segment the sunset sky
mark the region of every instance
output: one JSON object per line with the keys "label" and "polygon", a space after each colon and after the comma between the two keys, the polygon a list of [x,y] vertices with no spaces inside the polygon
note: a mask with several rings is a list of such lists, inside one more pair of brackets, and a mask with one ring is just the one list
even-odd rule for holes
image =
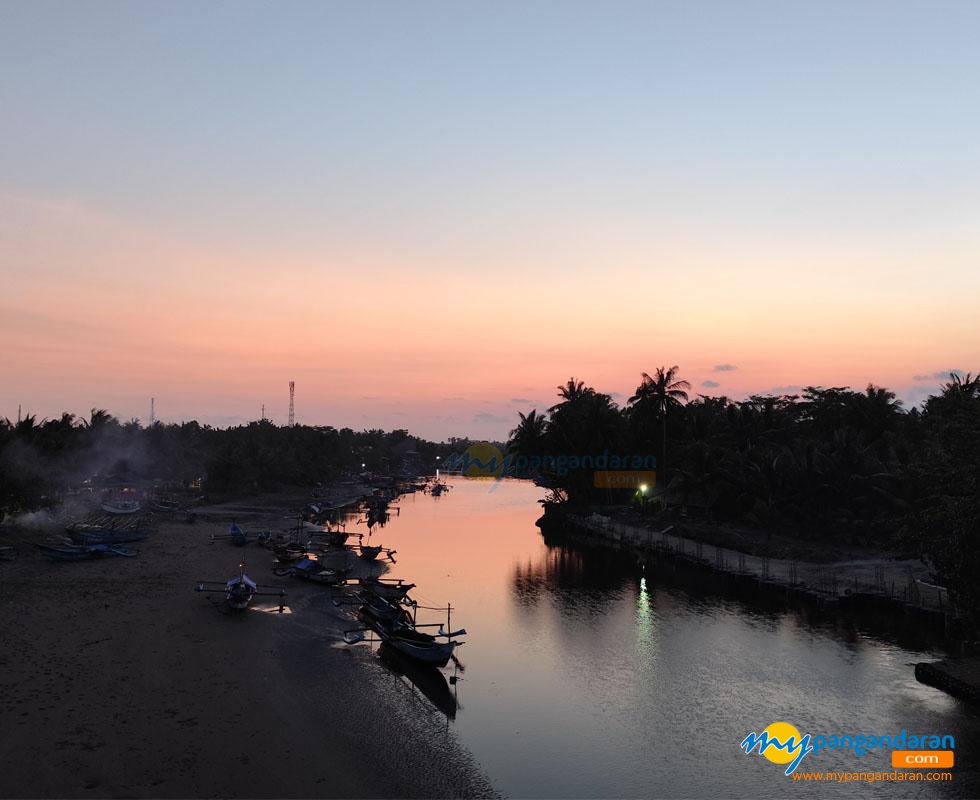
{"label": "sunset sky", "polygon": [[263,402],[274,421],[285,422],[288,380],[296,380],[298,422],[353,427],[405,427],[426,437],[505,437],[518,412],[552,405],[556,386],[573,375],[625,402],[643,372],[677,363],[697,393],[743,395],[805,386],[886,384],[912,404],[938,388],[945,370],[980,370],[980,3],[927,2],[357,3],[0,2],[0,416],[16,417],[18,404],[41,417],[103,406],[122,418],[146,418],[154,395],[159,419],[228,425],[258,418]]}

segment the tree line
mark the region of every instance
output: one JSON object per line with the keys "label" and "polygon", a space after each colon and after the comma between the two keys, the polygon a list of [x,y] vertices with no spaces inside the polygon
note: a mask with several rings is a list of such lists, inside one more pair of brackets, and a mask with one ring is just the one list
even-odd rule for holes
{"label": "tree line", "polygon": [[444,445],[410,437],[407,430],[390,431],[308,426],[279,427],[266,420],[220,430],[194,421],[178,424],[156,423],[145,428],[136,419],[124,423],[102,409],[94,409],[86,419],[65,412],[59,418],[40,420],[30,414],[16,422],[0,418],[0,512],[29,510],[56,503],[65,491],[81,486],[85,481],[116,475],[138,480],[159,480],[173,486],[199,484],[205,491],[221,493],[271,491],[288,486],[314,486],[334,478],[368,472],[387,473],[409,464],[428,465],[449,446],[468,446],[465,440]]}
{"label": "tree line", "polygon": [[[800,394],[758,395],[742,400],[692,394],[674,365],[646,374],[622,408],[609,396],[573,378],[558,388],[559,402],[541,414],[537,409],[521,414],[508,442],[510,452],[529,456],[596,453],[604,450],[657,455],[659,491],[668,486],[666,501],[712,519],[811,537],[835,539],[929,558],[963,603],[980,609],[980,376],[952,374],[941,390],[917,408],[906,409],[891,390],[869,384],[863,392],[844,387],[806,387]],[[579,504],[630,501],[622,491],[595,488],[592,472],[581,470],[541,475],[563,500]]]}

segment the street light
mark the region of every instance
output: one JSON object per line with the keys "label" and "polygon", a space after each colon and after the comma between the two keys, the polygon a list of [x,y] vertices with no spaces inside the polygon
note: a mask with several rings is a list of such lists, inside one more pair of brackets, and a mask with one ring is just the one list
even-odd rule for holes
{"label": "street light", "polygon": [[648,490],[648,486],[644,483],[639,486],[641,493],[645,494]]}

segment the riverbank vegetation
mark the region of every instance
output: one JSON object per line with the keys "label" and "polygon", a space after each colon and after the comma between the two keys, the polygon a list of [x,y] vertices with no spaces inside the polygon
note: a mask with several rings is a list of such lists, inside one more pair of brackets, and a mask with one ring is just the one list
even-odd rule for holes
{"label": "riverbank vegetation", "polygon": [[550,471],[539,476],[560,497],[575,505],[638,502],[659,510],[663,502],[694,517],[818,541],[837,541],[928,558],[964,608],[980,609],[980,377],[953,374],[937,395],[928,398],[920,408],[906,409],[891,390],[869,384],[863,392],[846,387],[808,387],[798,394],[760,395],[741,400],[693,394],[676,367],[662,367],[643,379],[622,408],[609,396],[573,378],[559,388],[559,402],[543,414],[535,410],[522,414],[510,437],[510,453],[528,456],[593,454],[607,450],[642,455],[651,453],[658,457],[658,486],[647,495],[596,488],[591,470]]}
{"label": "riverbank vegetation", "polygon": [[174,486],[193,486],[209,492],[237,493],[274,491],[285,486],[315,486],[324,481],[367,472],[386,474],[424,468],[451,447],[467,447],[467,440],[438,444],[411,437],[407,432],[307,426],[281,427],[264,420],[222,430],[193,422],[143,426],[137,421],[122,422],[103,410],[93,409],[90,416],[82,419],[67,413],[56,419],[38,420],[30,414],[16,423],[0,418],[0,512],[34,509],[55,503],[65,492],[82,487],[88,481],[120,476],[140,481],[156,481]]}

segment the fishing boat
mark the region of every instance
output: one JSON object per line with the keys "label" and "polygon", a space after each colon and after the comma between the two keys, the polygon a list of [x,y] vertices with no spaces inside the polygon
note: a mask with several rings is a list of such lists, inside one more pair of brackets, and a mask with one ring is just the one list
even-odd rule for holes
{"label": "fishing boat", "polygon": [[151,499],[149,505],[152,511],[163,513],[172,513],[181,510],[179,502],[160,499]]}
{"label": "fishing boat", "polygon": [[[382,641],[416,663],[437,667],[444,667],[453,656],[455,649],[463,643],[453,638],[467,633],[464,628],[456,631],[445,630],[441,624],[417,624],[414,619],[409,621],[401,618],[390,621],[379,619],[369,613],[364,613],[362,608],[361,619],[368,628],[350,629],[344,633],[344,640],[350,644],[363,640],[363,632],[367,630],[373,631]],[[425,633],[418,628],[438,627],[438,632],[434,634]],[[447,607],[447,628],[451,615],[451,607]]]}
{"label": "fishing boat", "polygon": [[279,563],[291,563],[301,560],[306,554],[306,548],[300,544],[294,543],[287,543],[289,544],[280,545],[273,547],[273,552],[276,556]]}
{"label": "fishing boat", "polygon": [[[279,613],[283,613],[285,605],[285,592],[283,587],[267,587],[259,586],[251,577],[246,574],[244,562],[239,567],[239,574],[226,581],[199,581],[195,588],[196,592],[222,592],[229,607],[235,610],[244,610],[255,596],[275,596],[280,598]],[[265,588],[275,591],[259,591]]]}
{"label": "fishing boat", "polygon": [[114,545],[145,540],[150,535],[151,530],[143,528],[122,528],[118,529],[106,528],[101,528],[94,526],[69,526],[67,530],[72,541],[78,545]]}
{"label": "fishing boat", "polygon": [[106,544],[98,544],[75,546],[70,545],[58,546],[36,544],[36,546],[45,557],[55,561],[81,561],[114,556],[133,557],[137,555],[138,551]]}
{"label": "fishing boat", "polygon": [[233,520],[229,527],[228,535],[220,536],[211,535],[211,543],[213,543],[219,538],[224,538],[229,540],[234,546],[245,546],[248,542],[248,537],[247,532]]}
{"label": "fishing boat", "polygon": [[405,599],[408,592],[417,585],[410,583],[404,583],[402,579],[383,579],[375,577],[365,577],[358,580],[358,584],[362,589],[386,600],[399,602]]}
{"label": "fishing boat", "polygon": [[125,515],[137,513],[141,510],[141,506],[138,501],[130,499],[116,498],[101,503],[101,509],[107,513],[117,515]]}
{"label": "fishing boat", "polygon": [[390,602],[368,592],[361,592],[358,598],[362,604],[359,610],[360,617],[365,621],[369,618],[388,625],[398,621],[407,624],[412,623],[412,618],[403,606],[396,602]]}
{"label": "fishing boat", "polygon": [[360,556],[368,560],[376,560],[384,548],[380,545],[374,546],[361,544],[358,548]]}
{"label": "fishing boat", "polygon": [[345,569],[329,569],[324,567],[316,561],[304,556],[303,559],[282,569],[273,570],[277,576],[290,576],[327,586],[337,586],[342,585],[349,570]]}

